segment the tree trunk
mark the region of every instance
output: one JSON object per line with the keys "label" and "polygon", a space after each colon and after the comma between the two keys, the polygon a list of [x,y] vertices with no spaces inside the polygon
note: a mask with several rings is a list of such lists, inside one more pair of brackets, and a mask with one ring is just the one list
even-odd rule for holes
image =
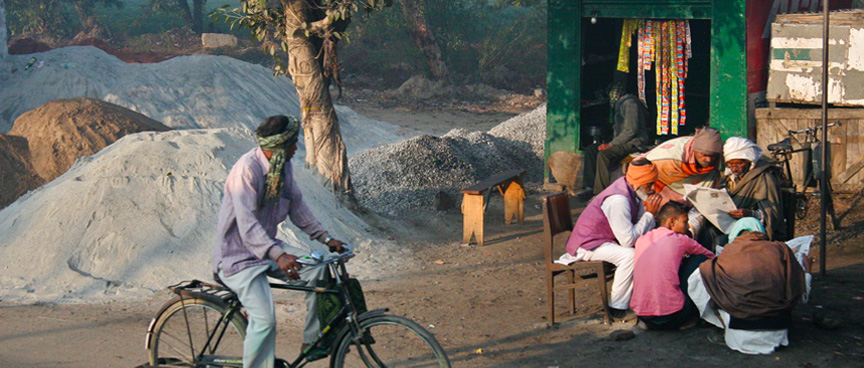
{"label": "tree trunk", "polygon": [[184,23],[190,28],[193,32],[200,33],[200,31],[196,31],[195,22],[192,12],[187,1],[188,0],[176,0],[177,7],[181,10]]}
{"label": "tree trunk", "polygon": [[0,0],[0,64],[2,64],[3,59],[7,56],[8,52],[7,43],[7,31],[5,11],[5,4],[4,0]]}
{"label": "tree trunk", "polygon": [[448,69],[434,35],[427,23],[422,6],[419,6],[415,0],[401,0],[401,8],[403,16],[406,21],[406,30],[409,36],[424,55],[429,66],[433,78],[438,80],[446,78],[449,74],[449,69]]}
{"label": "tree trunk", "polygon": [[199,34],[203,32],[203,9],[205,4],[207,0],[193,0],[192,17],[192,29],[195,33]]}
{"label": "tree trunk", "polygon": [[318,59],[320,48],[320,42],[305,36],[303,31],[296,32],[303,23],[309,23],[319,20],[311,17],[312,11],[307,0],[281,0],[285,11],[285,23],[287,34],[285,41],[288,47],[288,71],[296,88],[301,108],[301,119],[304,132],[307,166],[313,167],[337,189],[343,192],[348,192],[352,189],[347,162],[347,151],[341,136],[338,120],[334,110],[331,96],[323,74],[322,65]]}

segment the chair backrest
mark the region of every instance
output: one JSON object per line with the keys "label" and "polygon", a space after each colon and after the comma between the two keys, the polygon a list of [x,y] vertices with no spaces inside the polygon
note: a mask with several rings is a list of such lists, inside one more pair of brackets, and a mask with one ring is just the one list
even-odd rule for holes
{"label": "chair backrest", "polygon": [[568,196],[563,192],[557,193],[542,197],[543,218],[544,228],[544,250],[546,258],[546,264],[550,264],[552,260],[554,248],[554,239],[556,235],[566,231],[572,231],[573,227],[573,222],[570,210]]}

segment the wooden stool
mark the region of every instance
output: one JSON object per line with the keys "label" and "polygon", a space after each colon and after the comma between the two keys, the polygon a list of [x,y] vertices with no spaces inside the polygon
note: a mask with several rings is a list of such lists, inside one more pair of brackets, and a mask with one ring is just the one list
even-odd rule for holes
{"label": "wooden stool", "polygon": [[474,234],[477,244],[482,246],[484,242],[484,216],[488,201],[487,197],[492,193],[488,189],[497,188],[504,197],[505,203],[505,224],[510,224],[515,221],[524,222],[524,201],[525,195],[523,185],[524,170],[509,170],[495,175],[461,191],[463,195],[462,209],[463,217],[463,244],[469,244]]}

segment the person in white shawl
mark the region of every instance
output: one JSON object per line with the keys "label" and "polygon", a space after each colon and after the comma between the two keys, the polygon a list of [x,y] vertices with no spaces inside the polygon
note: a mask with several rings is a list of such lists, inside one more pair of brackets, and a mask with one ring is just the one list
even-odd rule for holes
{"label": "person in white shawl", "polygon": [[779,183],[772,170],[775,167],[765,160],[762,149],[753,142],[745,138],[737,137],[729,137],[723,147],[723,151],[726,167],[724,171],[724,179],[721,183],[729,192],[738,209],[728,213],[734,218],[753,217],[759,220],[765,226],[765,232],[771,240],[786,240],[793,234],[787,234]]}

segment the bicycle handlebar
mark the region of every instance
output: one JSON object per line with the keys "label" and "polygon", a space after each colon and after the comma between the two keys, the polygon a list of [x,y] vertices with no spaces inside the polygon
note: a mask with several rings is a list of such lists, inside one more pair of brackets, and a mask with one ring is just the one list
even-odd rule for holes
{"label": "bicycle handlebar", "polygon": [[306,265],[315,266],[344,261],[354,257],[356,255],[352,247],[347,244],[343,244],[343,248],[345,248],[346,252],[333,255],[325,258],[324,253],[318,250],[314,250],[310,252],[310,255],[297,258],[298,262]]}
{"label": "bicycle handlebar", "polygon": [[[803,133],[807,133],[821,129],[821,124],[816,126],[802,129],[798,130],[789,130],[788,132],[790,135]],[[834,122],[826,124],[826,127],[841,126],[842,126],[842,122],[838,120]]]}

